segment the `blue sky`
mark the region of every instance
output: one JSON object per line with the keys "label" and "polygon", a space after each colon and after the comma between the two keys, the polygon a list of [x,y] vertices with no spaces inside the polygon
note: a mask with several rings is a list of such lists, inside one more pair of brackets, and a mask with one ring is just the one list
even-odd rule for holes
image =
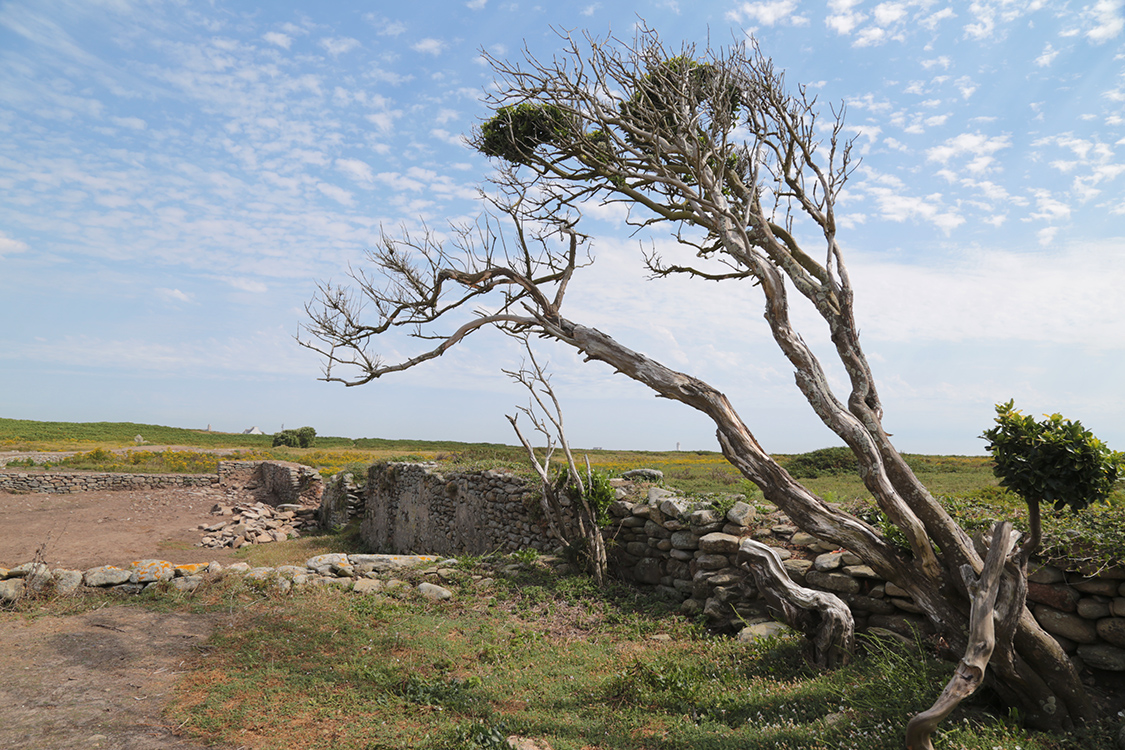
{"label": "blue sky", "polygon": [[[1121,0],[972,2],[558,2],[268,3],[141,0],[9,0],[0,3],[0,319],[0,417],[74,421],[135,421],[232,431],[313,425],[323,435],[515,442],[504,416],[526,399],[499,370],[519,366],[520,352],[500,334],[482,334],[437,361],[356,389],[318,382],[320,362],[293,342],[318,279],[341,281],[385,228],[443,227],[479,214],[476,191],[493,167],[460,142],[487,113],[479,100],[493,79],[480,51],[511,59],[527,49],[547,60],[563,47],[557,29],[630,38],[641,16],[669,43],[727,44],[753,33],[793,85],[806,83],[824,106],[847,104],[847,124],[863,160],[840,203],[842,240],[857,293],[857,317],[887,407],[886,424],[904,451],[979,454],[995,403],[1014,397],[1026,413],[1058,412],[1081,421],[1117,449],[1125,448],[1125,12]],[[598,260],[572,286],[568,315],[727,392],[763,445],[776,452],[802,451],[836,443],[799,398],[790,369],[771,342],[754,288],[645,280],[638,244],[614,209],[596,209],[586,225]],[[708,421],[560,348],[546,348],[575,445],[647,449],[715,449]],[[823,345],[825,334],[809,311],[796,309],[807,338]],[[389,357],[419,350],[400,336],[385,341]]]}

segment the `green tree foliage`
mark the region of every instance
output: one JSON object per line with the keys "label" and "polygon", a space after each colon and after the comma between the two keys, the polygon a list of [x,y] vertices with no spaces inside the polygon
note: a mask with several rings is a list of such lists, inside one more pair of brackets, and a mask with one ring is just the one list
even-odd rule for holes
{"label": "green tree foliage", "polygon": [[1076,511],[1107,498],[1112,491],[1119,475],[1125,454],[1111,450],[1078,422],[1067,420],[1057,413],[1040,422],[1014,409],[1014,400],[997,406],[996,426],[983,434],[995,462],[995,473],[1001,484],[1029,501],[1053,503],[1057,510],[1067,506]]}
{"label": "green tree foliage", "polygon": [[284,446],[289,447],[309,448],[315,445],[316,433],[315,429],[309,426],[305,426],[297,429],[283,430],[274,435],[272,445],[274,447]]}
{"label": "green tree foliage", "polygon": [[532,151],[541,144],[554,142],[561,131],[565,133],[570,128],[570,120],[558,106],[524,103],[518,105],[499,108],[494,116],[481,126],[478,148],[485,156],[502,158],[513,163],[526,163]]}

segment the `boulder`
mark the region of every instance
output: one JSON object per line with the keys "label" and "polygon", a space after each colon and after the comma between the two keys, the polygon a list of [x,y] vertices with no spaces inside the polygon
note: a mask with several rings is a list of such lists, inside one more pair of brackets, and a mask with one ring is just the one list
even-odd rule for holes
{"label": "boulder", "polygon": [[127,583],[130,579],[133,572],[112,566],[101,566],[86,570],[84,574],[85,585],[91,587],[103,587],[114,586]]}
{"label": "boulder", "polygon": [[25,586],[24,581],[20,578],[11,578],[0,581],[0,604],[11,604],[18,600],[23,594]]}
{"label": "boulder", "polygon": [[1064,637],[1081,644],[1091,644],[1098,641],[1098,636],[1095,624],[1074,614],[1057,610],[1045,605],[1040,604],[1034,607],[1034,616],[1039,623],[1047,632]]}

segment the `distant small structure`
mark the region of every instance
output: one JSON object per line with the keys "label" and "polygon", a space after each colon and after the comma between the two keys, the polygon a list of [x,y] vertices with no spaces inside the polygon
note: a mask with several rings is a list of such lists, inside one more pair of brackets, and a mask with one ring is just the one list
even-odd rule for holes
{"label": "distant small structure", "polygon": [[142,444],[145,442],[144,438],[140,435],[139,434],[134,436],[134,442],[138,445]]}
{"label": "distant small structure", "polygon": [[209,422],[206,429],[207,432],[211,432],[212,430],[211,425]]}
{"label": "distant small structure", "polygon": [[254,426],[246,430],[244,430],[242,434],[259,435],[266,434],[255,426]]}

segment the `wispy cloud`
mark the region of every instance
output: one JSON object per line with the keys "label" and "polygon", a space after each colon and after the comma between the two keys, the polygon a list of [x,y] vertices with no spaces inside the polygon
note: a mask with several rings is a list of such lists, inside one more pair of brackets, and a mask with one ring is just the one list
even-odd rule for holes
{"label": "wispy cloud", "polygon": [[360,47],[360,42],[356,39],[348,37],[332,38],[334,37],[328,37],[320,39],[319,43],[332,57],[337,57]]}
{"label": "wispy cloud", "polygon": [[1098,0],[1093,6],[1085,10],[1082,14],[1087,18],[1089,25],[1086,35],[1090,40],[1097,44],[1104,43],[1119,36],[1125,28],[1125,18],[1122,14],[1122,10],[1125,5],[1121,0]]}
{"label": "wispy cloud", "polygon": [[293,40],[289,35],[279,32],[266,32],[262,37],[266,42],[288,50],[291,46]]}
{"label": "wispy cloud", "polygon": [[411,49],[416,52],[438,56],[447,48],[447,43],[441,40],[434,38],[425,38],[411,45]]}

